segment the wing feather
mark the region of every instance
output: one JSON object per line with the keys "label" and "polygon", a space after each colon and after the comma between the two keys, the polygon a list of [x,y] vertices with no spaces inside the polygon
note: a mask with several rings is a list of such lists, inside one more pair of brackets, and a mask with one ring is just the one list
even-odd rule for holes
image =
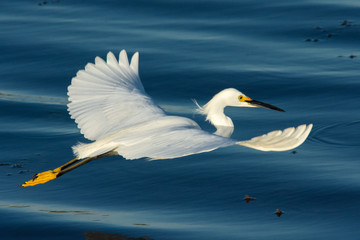
{"label": "wing feather", "polygon": [[133,145],[125,147],[120,145],[116,150],[119,154],[128,159],[135,159],[143,157],[147,157],[153,159],[168,159],[181,157],[210,151],[235,144],[233,140],[208,133],[202,130],[193,128],[194,129],[180,129],[158,133],[158,132],[148,136],[141,141]]}
{"label": "wing feather", "polygon": [[130,67],[129,60],[128,62],[128,57],[126,51],[125,52],[124,50],[120,52],[119,57],[119,62],[120,66],[121,64],[125,66],[126,67]]}
{"label": "wing feather", "polygon": [[95,57],[95,64],[89,62],[83,70],[78,71],[71,84],[68,88],[68,93],[69,99],[68,110],[71,116],[78,125],[85,137],[91,140],[97,140],[116,132],[122,129],[155,119],[165,115],[162,109],[161,110],[145,92],[138,73],[138,68],[139,54],[135,52],[130,65],[125,50],[120,52],[118,62],[112,52],[108,52],[106,61],[99,57]]}
{"label": "wing feather", "polygon": [[127,159],[149,158],[152,159],[168,159],[180,157],[198,153],[207,152],[222,147],[233,145],[237,142],[232,139],[219,136],[203,131],[195,122],[190,119],[174,116],[164,116],[157,119],[143,123],[121,130],[114,134],[90,144],[79,144],[73,147],[74,153],[80,158],[96,156],[105,153],[114,149],[120,155]]}
{"label": "wing feather", "polygon": [[305,141],[309,134],[312,128],[313,124],[305,125],[306,124],[298,126],[296,129],[294,127],[288,128],[282,131],[279,130],[268,133],[258,137],[255,137],[249,140],[237,142],[236,144],[263,151],[284,151],[292,149],[297,147]]}
{"label": "wing feather", "polygon": [[131,60],[131,64],[130,65],[131,68],[135,74],[139,75],[138,69],[139,67],[139,54],[137,51],[133,56]]}

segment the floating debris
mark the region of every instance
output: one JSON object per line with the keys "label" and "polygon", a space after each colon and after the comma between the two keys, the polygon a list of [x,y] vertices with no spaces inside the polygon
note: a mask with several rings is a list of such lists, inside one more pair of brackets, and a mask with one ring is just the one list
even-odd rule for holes
{"label": "floating debris", "polygon": [[282,210],[278,209],[276,209],[275,213],[279,218],[284,212]]}
{"label": "floating debris", "polygon": [[255,199],[255,198],[248,196],[250,195],[245,195],[244,199],[248,204],[250,201],[254,201]]}
{"label": "floating debris", "polygon": [[[353,59],[357,57],[357,56],[352,54],[348,57],[351,59]],[[339,55],[338,58],[343,58],[344,56],[343,55]],[[345,55],[345,57],[346,57],[346,56]]]}
{"label": "floating debris", "polygon": [[298,152],[294,150],[290,153],[295,154]]}
{"label": "floating debris", "polygon": [[319,32],[315,35],[319,38],[307,38],[306,41],[309,42],[320,42],[320,41],[325,39],[326,38],[333,38],[341,34],[341,32],[342,32],[346,31],[346,27],[350,27],[357,26],[351,22],[353,21],[345,20],[344,20],[341,22],[338,23],[343,27],[333,26],[329,26],[329,29],[326,29],[320,26],[316,26],[315,29]]}
{"label": "floating debris", "polygon": [[317,42],[320,40],[318,39],[314,39],[308,38],[304,41],[309,42]]}
{"label": "floating debris", "polygon": [[61,0],[56,0],[51,2],[45,1],[43,1],[38,3],[39,6],[45,5],[49,3],[59,3],[60,1]]}
{"label": "floating debris", "polygon": [[328,31],[327,30],[322,28],[323,27],[318,26],[314,29],[321,31],[323,33],[327,33]]}
{"label": "floating debris", "polygon": [[344,20],[341,24],[341,26],[344,26],[351,27],[352,25],[351,21],[347,20]]}

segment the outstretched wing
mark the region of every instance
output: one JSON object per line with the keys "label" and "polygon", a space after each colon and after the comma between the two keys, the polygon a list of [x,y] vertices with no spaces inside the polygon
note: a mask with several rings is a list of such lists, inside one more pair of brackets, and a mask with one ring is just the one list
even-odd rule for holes
{"label": "outstretched wing", "polygon": [[[149,123],[153,126],[143,126],[133,131],[129,135],[120,134],[116,141],[120,143],[116,151],[125,158],[130,159],[135,159],[145,157],[155,160],[158,159],[168,159],[181,157],[199,153],[208,152],[223,147],[234,145],[236,141],[209,133],[200,129],[196,123],[189,119],[173,116],[169,116],[153,124]],[[185,121],[190,122],[188,125]],[[190,121],[194,123],[192,126]]]}
{"label": "outstretched wing", "polygon": [[99,57],[95,57],[95,64],[89,63],[86,65],[84,70],[80,70],[72,80],[71,84],[68,88],[68,94],[69,98],[68,111],[79,127],[86,138],[92,140],[97,140],[122,129],[129,127],[164,116],[166,114],[152,100],[145,92],[139,76],[138,68],[139,60],[139,54],[135,53],[132,58],[130,64],[125,50],[120,51],[119,62],[111,51],[108,53],[106,62]]}
{"label": "outstretched wing", "polygon": [[284,151],[292,149],[297,147],[301,145],[305,141],[309,134],[312,128],[313,124],[305,125],[306,124],[298,126],[297,128],[292,127],[286,129],[282,131],[281,130],[273,131],[267,134],[249,139],[251,140],[237,142],[236,144],[252,148],[263,151]]}
{"label": "outstretched wing", "polygon": [[199,153],[206,152],[236,144],[264,151],[284,151],[292,149],[303,143],[311,131],[312,124],[307,125],[302,125],[296,128],[289,128],[282,131],[274,131],[262,136],[254,138],[248,141],[238,142],[232,139],[212,134],[202,130],[195,122],[190,119],[176,116],[163,116],[163,117],[124,129],[102,139],[90,144],[79,144],[73,147],[75,155],[80,159],[87,157],[94,157],[110,151],[115,151],[120,155],[127,159],[135,159],[147,157],[153,159],[165,159],[176,158]]}
{"label": "outstretched wing", "polygon": [[221,147],[233,145],[237,142],[232,139],[219,136],[204,131],[193,121],[187,118],[175,116],[165,116],[163,117],[121,130],[107,137],[90,144],[79,144],[73,147],[74,153],[78,158],[93,157],[100,155],[113,150],[127,159],[149,158],[152,159],[167,159],[180,157],[198,153],[211,151]]}

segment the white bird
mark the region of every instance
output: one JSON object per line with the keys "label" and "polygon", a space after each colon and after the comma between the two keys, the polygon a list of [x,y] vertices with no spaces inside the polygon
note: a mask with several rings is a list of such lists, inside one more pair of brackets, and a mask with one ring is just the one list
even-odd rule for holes
{"label": "white bird", "polygon": [[32,179],[21,185],[24,187],[44,183],[60,176],[90,161],[104,156],[118,154],[127,159],[149,158],[154,159],[171,159],[214,150],[218,148],[234,145],[240,145],[263,151],[286,151],[297,147],[305,141],[312,128],[312,124],[288,128],[282,131],[278,130],[246,141],[239,141],[229,138],[233,131],[234,127],[232,120],[224,114],[224,108],[228,106],[237,107],[262,107],[280,111],[284,111],[274,106],[253,100],[238,90],[231,88],[223,90],[214,96],[208,103],[201,107],[197,104],[199,112],[206,115],[206,119],[218,129],[214,134],[202,130],[197,123],[190,119],[184,117],[167,115],[146,93],[139,77],[139,55],[137,51],[133,56],[130,64],[125,50],[121,50],[118,61],[112,52],[108,52],[106,62],[99,57],[95,57],[95,64],[88,63],[83,70],[78,71],[68,89],[69,102],[68,111],[77,124],[85,138],[95,141],[87,144],[80,143],[72,147],[76,158],[65,164],[55,169],[36,174]]}

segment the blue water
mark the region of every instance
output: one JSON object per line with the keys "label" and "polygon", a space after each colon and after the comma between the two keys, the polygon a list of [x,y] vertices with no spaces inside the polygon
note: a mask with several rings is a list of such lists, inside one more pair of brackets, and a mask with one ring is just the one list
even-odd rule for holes
{"label": "blue water", "polygon": [[[39,1],[0,1],[0,8],[0,177],[0,239],[84,239],[84,232],[96,232],[120,234],[132,237],[147,236],[155,240],[212,239],[359,239],[360,165],[359,157],[360,113],[360,4],[358,0],[254,1],[245,0],[235,1],[79,1],[53,0],[44,4]],[[193,118],[207,131],[214,131],[213,127],[204,121],[204,117],[194,112],[193,98],[204,105],[217,91],[233,86],[251,97],[285,109],[286,113],[260,109],[227,108],[226,112],[233,120],[235,127],[233,138],[243,140],[274,130],[313,122],[314,128],[309,138],[296,152],[262,152],[237,146],[177,159],[150,162],[143,159],[128,161],[119,156],[94,161],[47,184],[26,188],[19,188],[20,184],[37,172],[55,168],[73,158],[71,146],[84,139],[66,111],[67,87],[75,74],[96,56],[105,57],[108,50],[118,54],[123,48],[130,54],[140,51],[140,75],[146,91],[169,113]],[[243,199],[246,194],[255,197],[255,201],[246,203]],[[274,213],[279,208],[285,213],[278,218]]]}

